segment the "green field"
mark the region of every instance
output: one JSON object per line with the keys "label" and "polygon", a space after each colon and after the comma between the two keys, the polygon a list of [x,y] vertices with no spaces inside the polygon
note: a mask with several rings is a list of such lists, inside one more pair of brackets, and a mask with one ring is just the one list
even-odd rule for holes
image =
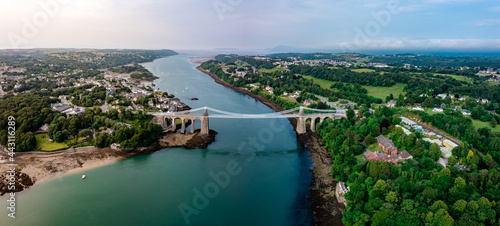
{"label": "green field", "polygon": [[360,73],[369,72],[375,72],[375,70],[366,68],[362,68],[358,69],[351,69],[352,71]]}
{"label": "green field", "polygon": [[494,128],[491,127],[489,122],[484,122],[479,120],[473,119],[469,116],[468,117],[472,119],[473,126],[477,129],[487,127],[485,128],[489,128],[492,132],[500,132],[500,125],[498,125]]}
{"label": "green field", "polygon": [[455,79],[456,80],[461,81],[472,82],[472,79],[465,76],[456,75],[448,74],[440,74],[437,73],[433,75],[438,75],[451,77]]}
{"label": "green field", "polygon": [[[373,96],[377,98],[381,98],[383,100],[392,93],[395,98],[397,98],[398,97],[400,93],[404,93],[403,90],[405,86],[405,84],[401,83],[397,83],[397,84],[391,87],[379,87],[367,86],[363,86],[363,88],[367,89],[369,95]],[[301,75],[303,77],[307,79],[311,79],[317,84],[321,87],[325,89],[330,89],[331,85],[335,84],[335,82],[322,79],[319,79],[311,76]]]}
{"label": "green field", "polygon": [[277,66],[279,67],[275,67],[271,69],[266,69],[262,68],[258,70],[262,73],[272,73],[278,71],[284,71],[285,69],[281,67]]}
{"label": "green field", "polygon": [[242,61],[239,60],[235,61],[235,62],[238,68],[239,67],[245,67],[250,66],[246,63]]}
{"label": "green field", "polygon": [[432,109],[434,108],[425,108],[425,112],[429,114],[430,115],[438,114],[439,113],[444,113],[442,112],[433,112]]}
{"label": "green field", "polygon": [[321,85],[319,86],[325,89],[330,89],[330,86],[334,84],[335,84],[335,82],[322,79],[314,78],[316,77],[302,75],[302,77],[303,77],[307,79],[312,79],[316,84]]}
{"label": "green field", "polygon": [[363,86],[363,88],[367,89],[369,95],[374,97],[379,98],[385,101],[385,98],[391,94],[391,92],[396,99],[400,95],[398,94],[404,93],[403,90],[405,86],[405,84],[401,83],[397,83],[397,84],[391,87],[381,87],[367,86]]}
{"label": "green field", "polygon": [[68,145],[64,143],[59,143],[47,141],[45,139],[49,138],[47,134],[43,133],[45,134],[39,134],[35,135],[35,136],[37,143],[37,149],[41,151],[48,152],[50,152],[64,149],[68,148]]}

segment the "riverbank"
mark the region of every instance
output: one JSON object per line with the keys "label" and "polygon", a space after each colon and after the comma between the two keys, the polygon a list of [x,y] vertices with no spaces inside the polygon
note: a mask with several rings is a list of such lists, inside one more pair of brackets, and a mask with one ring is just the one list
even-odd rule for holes
{"label": "riverbank", "polygon": [[[216,131],[210,130],[210,135],[202,135],[198,129],[194,134],[168,133],[160,134],[157,142],[148,147],[124,150],[116,150],[109,148],[85,147],[65,150],[54,153],[35,152],[23,153],[16,153],[14,164],[17,164],[16,169],[16,179],[14,192],[19,192],[29,188],[36,183],[55,176],[72,173],[76,173],[110,164],[132,156],[152,153],[166,148],[177,147],[185,147],[186,149],[201,148],[205,148],[211,143],[215,141]],[[11,192],[8,188],[8,179],[10,178],[7,174],[10,168],[9,163],[0,164],[0,196]],[[3,147],[0,153],[0,160],[5,160],[8,156]]]}
{"label": "riverbank", "polygon": [[[334,193],[336,182],[330,173],[332,162],[329,151],[323,146],[321,137],[317,134],[309,131],[305,134],[297,134],[297,139],[300,144],[306,145],[308,151],[309,151],[314,162],[314,166],[311,172],[312,172],[313,180],[310,186],[310,195],[309,200],[311,205],[309,208],[314,219],[314,225],[343,225],[342,220],[342,213],[345,206],[337,202]],[[196,69],[210,76],[215,82],[228,88],[244,94],[253,98],[277,112],[282,111],[286,109],[262,96],[253,93],[243,88],[234,86],[226,82],[214,74],[198,66]],[[292,118],[288,118],[293,127],[296,128],[296,119]]]}

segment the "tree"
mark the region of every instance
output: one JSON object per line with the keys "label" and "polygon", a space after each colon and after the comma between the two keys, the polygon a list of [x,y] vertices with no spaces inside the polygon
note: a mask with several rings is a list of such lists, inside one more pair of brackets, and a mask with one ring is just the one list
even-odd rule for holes
{"label": "tree", "polygon": [[346,117],[351,121],[355,116],[355,113],[353,109],[351,108],[349,108],[346,113]]}
{"label": "tree", "polygon": [[110,109],[107,114],[109,115],[107,116],[111,119],[116,120],[118,117],[118,111],[115,109]]}
{"label": "tree", "polygon": [[427,189],[426,187],[422,193],[425,197],[430,198],[434,198],[435,194],[436,196],[434,189],[430,188],[432,187],[427,187]]}
{"label": "tree", "polygon": [[452,155],[449,159],[448,165],[452,166],[456,164],[457,163],[457,159],[453,156]]}
{"label": "tree", "polygon": [[61,143],[65,141],[68,137],[68,133],[65,129],[64,131],[57,131],[54,135],[53,140],[58,143]]}
{"label": "tree", "polygon": [[467,205],[467,202],[463,200],[458,200],[453,204],[452,209],[459,212],[463,212],[465,209]]}
{"label": "tree", "polygon": [[391,124],[389,120],[385,118],[384,118],[381,123],[380,126],[381,131],[382,129],[383,128],[387,128],[385,129],[389,128],[389,127]]}
{"label": "tree", "polygon": [[373,191],[378,193],[378,195],[380,195],[385,193],[389,190],[390,186],[385,180],[379,179],[375,184],[373,187]]}
{"label": "tree", "polygon": [[16,148],[16,151],[21,152],[29,151],[33,151],[36,149],[37,145],[36,139],[34,135],[30,133],[26,133],[26,134],[21,135],[21,141]]}
{"label": "tree", "polygon": [[433,211],[436,211],[440,209],[448,210],[448,206],[441,200],[439,200],[435,202],[434,203],[429,209]]}
{"label": "tree", "polygon": [[374,143],[375,141],[371,135],[367,135],[364,140],[364,141],[366,145],[367,146],[368,146]]}
{"label": "tree", "polygon": [[454,222],[454,220],[445,209],[440,209],[434,214],[434,217],[433,221],[434,225],[447,226],[452,226]]}
{"label": "tree", "polygon": [[446,105],[447,104],[443,103],[439,106],[443,109],[446,109]]}
{"label": "tree", "polygon": [[86,129],[84,130],[83,130],[78,133],[78,137],[83,138],[88,137],[86,136],[90,136],[92,135],[92,131],[87,129]]}
{"label": "tree", "polygon": [[430,147],[429,152],[429,156],[433,161],[437,161],[441,156],[441,153],[439,145],[435,143],[433,143]]}
{"label": "tree", "polygon": [[390,191],[390,192],[387,193],[386,198],[385,200],[392,203],[397,203],[398,201],[398,194],[395,192]]}
{"label": "tree", "polygon": [[458,177],[455,179],[454,186],[455,186],[460,189],[464,189],[466,186],[466,182],[462,177]]}
{"label": "tree", "polygon": [[410,134],[410,135],[406,137],[404,141],[405,141],[405,145],[407,148],[411,148],[415,145],[416,135],[413,133]]}
{"label": "tree", "polygon": [[395,211],[391,209],[383,209],[385,210],[376,211],[374,215],[372,216],[371,220],[371,224],[372,226],[381,225],[386,225],[388,224],[384,222],[388,219],[390,219],[395,215]]}
{"label": "tree", "polygon": [[109,146],[108,142],[107,144],[108,138],[108,134],[106,133],[99,133],[96,137],[95,141],[95,145],[100,148],[101,148]]}
{"label": "tree", "polygon": [[471,161],[471,159],[474,155],[474,152],[471,150],[469,150],[466,158],[468,163],[472,162]]}
{"label": "tree", "polygon": [[490,122],[490,126],[493,128],[495,128],[497,124],[497,120],[493,117]]}

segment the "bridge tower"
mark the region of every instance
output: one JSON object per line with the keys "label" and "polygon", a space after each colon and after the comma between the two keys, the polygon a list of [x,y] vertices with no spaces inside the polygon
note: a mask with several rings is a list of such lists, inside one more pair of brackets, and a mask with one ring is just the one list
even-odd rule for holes
{"label": "bridge tower", "polygon": [[298,134],[302,134],[306,133],[306,119],[304,115],[305,115],[302,107],[301,106],[299,113],[299,117],[297,119],[297,126],[296,131]]}
{"label": "bridge tower", "polygon": [[206,108],[204,110],[203,117],[201,119],[201,134],[203,134],[208,135],[209,133],[209,125],[208,112]]}

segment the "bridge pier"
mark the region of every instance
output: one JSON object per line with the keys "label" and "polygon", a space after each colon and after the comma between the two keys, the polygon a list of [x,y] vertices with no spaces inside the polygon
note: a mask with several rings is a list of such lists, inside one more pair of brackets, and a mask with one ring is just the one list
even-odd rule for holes
{"label": "bridge pier", "polygon": [[316,131],[316,123],[315,122],[316,118],[311,118],[311,122],[310,129],[313,133],[314,132]]}
{"label": "bridge pier", "polygon": [[297,126],[296,131],[298,134],[302,134],[306,133],[306,118],[304,117],[304,113],[302,107],[299,112],[299,117],[297,119]]}
{"label": "bridge pier", "polygon": [[171,126],[171,131],[174,132],[176,131],[176,118],[170,118],[172,123]]}
{"label": "bridge pier", "polygon": [[195,119],[191,119],[191,128],[190,133],[194,133],[195,131]]}
{"label": "bridge pier", "polygon": [[185,119],[181,119],[181,133],[185,134],[184,133],[186,132]]}

